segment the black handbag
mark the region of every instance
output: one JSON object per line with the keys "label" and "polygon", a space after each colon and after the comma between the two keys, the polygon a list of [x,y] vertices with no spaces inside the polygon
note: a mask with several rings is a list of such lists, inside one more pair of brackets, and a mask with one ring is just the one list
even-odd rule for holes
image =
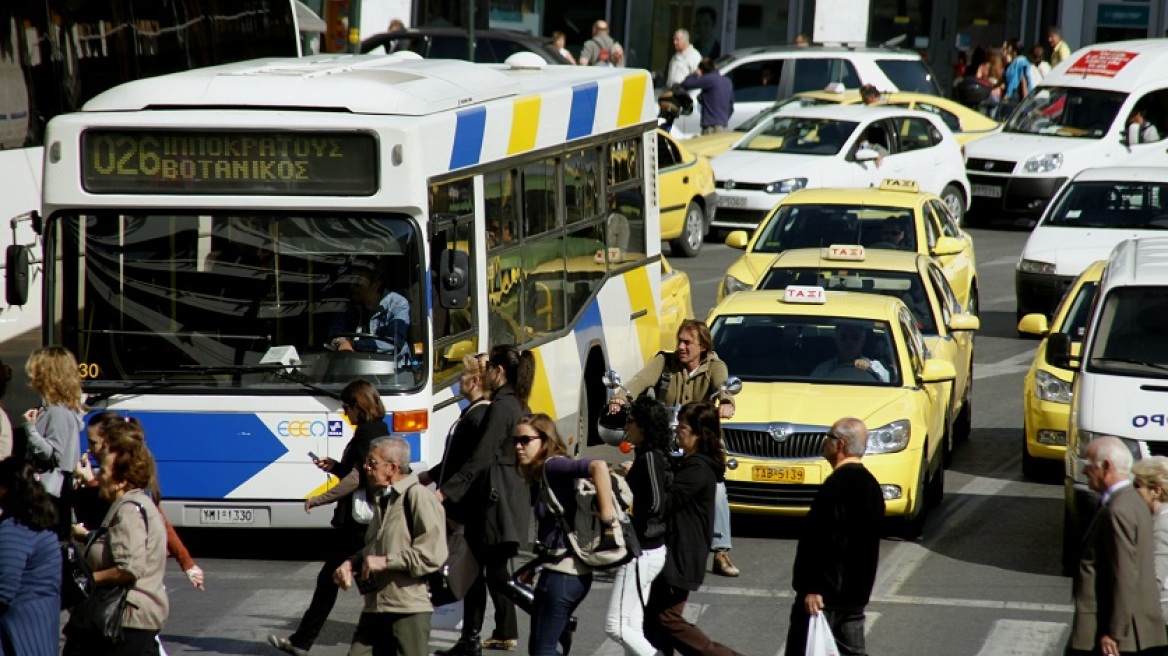
{"label": "black handbag", "polygon": [[[92,594],[94,590],[94,582],[92,572],[85,558],[85,548],[72,539],[60,542],[62,557],[61,610],[67,610],[72,609]],[[93,535],[97,534],[96,530]]]}
{"label": "black handbag", "polygon": [[434,606],[441,606],[463,599],[479,575],[480,568],[464,536],[459,533],[447,532],[448,557],[442,567],[436,572],[428,576],[427,580],[430,591],[431,601]]}
{"label": "black handbag", "polygon": [[[128,597],[133,585],[96,587],[83,599],[72,608],[65,632],[69,635],[81,634],[100,637],[113,642],[120,642],[123,637],[123,624],[128,603]],[[136,502],[129,501],[138,508],[149,533],[149,522],[143,507]],[[96,540],[97,531],[93,538],[87,541],[82,560],[87,561],[86,557]]]}

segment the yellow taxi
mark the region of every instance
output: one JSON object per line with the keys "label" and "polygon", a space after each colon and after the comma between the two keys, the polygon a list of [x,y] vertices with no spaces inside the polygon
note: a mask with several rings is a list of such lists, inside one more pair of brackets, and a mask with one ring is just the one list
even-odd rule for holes
{"label": "yellow taxi", "polygon": [[736,416],[722,424],[727,457],[726,485],[731,509],[746,513],[804,515],[831,468],[821,453],[829,426],[846,415],[862,419],[870,430],[864,463],[880,483],[886,503],[886,515],[904,519],[906,534],[920,534],[927,508],[939,502],[943,493],[945,437],[951,387],[956,376],[953,364],[929,352],[912,312],[899,298],[792,285],[781,291],[753,291],[732,295],[717,305],[708,318],[715,351],[744,385],[735,402]]}
{"label": "yellow taxi", "polygon": [[[949,99],[926,94],[906,92],[896,92],[882,95],[881,105],[901,107],[918,110],[938,115],[954,134],[957,142],[963,146],[970,142],[995,131],[1000,127],[1000,123],[976,111]],[[803,92],[775,104],[740,125],[733,131],[695,137],[685,142],[688,150],[695,154],[713,157],[726,151],[748,132],[775,113],[794,108],[833,104],[849,105],[862,103],[859,90],[840,93],[824,91]]]}
{"label": "yellow taxi", "polygon": [[669,242],[674,256],[693,257],[698,254],[717,207],[714,173],[706,156],[696,156],[662,130],[657,130],[658,183],[659,187],[661,239]]}
{"label": "yellow taxi", "polygon": [[1020,333],[1044,337],[1036,350],[1034,359],[1024,379],[1023,390],[1024,418],[1024,442],[1022,452],[1023,474],[1030,478],[1041,478],[1044,461],[1063,461],[1065,455],[1074,371],[1050,364],[1046,359],[1047,335],[1051,333],[1066,333],[1072,337],[1071,356],[1078,356],[1096,293],[1106,262],[1101,260],[1091,264],[1077,277],[1069,288],[1049,323],[1045,314],[1037,313],[1024,315],[1017,326]]}
{"label": "yellow taxi", "polygon": [[928,352],[953,364],[956,375],[952,388],[945,434],[945,463],[950,464],[956,443],[969,437],[972,426],[972,378],[974,347],[973,332],[980,328],[980,319],[965,312],[946,278],[933,258],[916,253],[885,250],[868,250],[861,246],[836,245],[821,249],[798,249],[786,251],[776,257],[755,290],[781,290],[793,285],[822,287],[826,289],[883,295],[901,299],[913,313]]}
{"label": "yellow taxi", "polygon": [[804,189],[791,193],[765,217],[751,237],[744,231],[732,231],[726,239],[726,245],[747,251],[727,271],[718,288],[718,300],[732,293],[751,289],[768,269],[776,253],[795,248],[821,248],[836,244],[863,245],[869,250],[884,249],[915,252],[935,257],[963,307],[971,314],[978,315],[978,283],[973,238],[962,230],[942,200],[934,194],[919,191],[914,181],[888,179],[877,189],[838,188]]}

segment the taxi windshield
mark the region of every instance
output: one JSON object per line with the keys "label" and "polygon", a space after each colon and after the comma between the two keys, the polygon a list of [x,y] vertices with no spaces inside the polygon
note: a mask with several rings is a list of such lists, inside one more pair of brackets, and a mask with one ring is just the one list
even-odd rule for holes
{"label": "taxi windshield", "polygon": [[739,125],[734,131],[741,132],[749,132],[770,119],[777,113],[784,112],[794,109],[817,106],[828,104],[836,104],[831,101],[814,97],[806,97],[797,95],[776,103]]}
{"label": "taxi windshield", "polygon": [[762,382],[796,382],[874,386],[900,386],[900,377],[896,348],[887,322],[848,318],[762,315],[724,315],[716,318],[711,326],[714,349],[732,373],[745,381]]}
{"label": "taxi windshield", "polygon": [[777,253],[794,248],[825,247],[834,244],[858,244],[868,248],[913,251],[917,250],[912,208],[833,204],[790,204],[779,207],[772,218],[762,227],[763,233],[756,242],[753,251],[759,253]]}
{"label": "taxi windshield", "polygon": [[791,285],[823,287],[828,290],[847,291],[883,295],[901,299],[915,315],[920,333],[932,336],[938,334],[937,326],[925,288],[918,273],[914,272],[878,270],[861,270],[845,266],[841,267],[803,268],[776,266],[766,273],[756,289],[784,289]]}
{"label": "taxi windshield", "polygon": [[1123,182],[1099,181],[1095,182],[1076,182],[1070,185],[1060,197],[1045,222],[1047,226],[1124,229],[1168,230],[1168,183],[1156,182]]}
{"label": "taxi windshield", "polygon": [[1168,378],[1168,300],[1160,287],[1123,287],[1112,290],[1102,301],[1097,327],[1099,337],[1093,343],[1086,364],[1087,370],[1096,373],[1138,377]]}
{"label": "taxi windshield", "polygon": [[735,146],[735,150],[755,151],[809,155],[830,156],[838,154],[843,149],[858,126],[856,122],[772,115],[768,121],[760,123],[755,130]]}
{"label": "taxi windshield", "polygon": [[1113,123],[1125,97],[1124,93],[1071,87],[1039,87],[1019,105],[1006,122],[1004,131],[1008,132],[1074,138],[1098,139],[1105,135]]}

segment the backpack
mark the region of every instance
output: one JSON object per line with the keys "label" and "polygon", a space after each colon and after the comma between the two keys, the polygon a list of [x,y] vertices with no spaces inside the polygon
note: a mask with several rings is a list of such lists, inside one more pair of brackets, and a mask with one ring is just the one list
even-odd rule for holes
{"label": "backpack", "polygon": [[631,492],[623,478],[611,474],[613,492],[616,499],[616,514],[618,521],[614,531],[616,548],[601,551],[597,550],[606,527],[601,520],[597,507],[596,488],[588,478],[577,479],[575,485],[576,511],[573,517],[566,517],[563,505],[556,498],[547,479],[546,467],[539,490],[549,511],[558,518],[568,545],[567,549],[549,550],[549,556],[567,556],[569,551],[584,564],[593,569],[603,570],[619,567],[641,556],[640,547],[626,511],[631,501]]}
{"label": "backpack", "polygon": [[597,37],[593,37],[589,40],[596,45],[598,49],[597,55],[594,61],[588,63],[593,66],[613,66],[612,59],[612,50],[618,43],[608,35],[602,35]]}

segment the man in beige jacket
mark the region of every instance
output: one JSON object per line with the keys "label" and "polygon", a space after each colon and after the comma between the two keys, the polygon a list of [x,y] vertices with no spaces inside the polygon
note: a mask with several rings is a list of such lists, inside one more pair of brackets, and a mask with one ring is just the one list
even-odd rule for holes
{"label": "man in beige jacket", "polygon": [[419,484],[416,475],[409,473],[410,452],[408,443],[399,437],[381,437],[373,440],[365,465],[370,485],[379,491],[378,509],[367,531],[365,549],[337,569],[334,577],[338,585],[346,590],[356,582],[364,593],[365,605],[353,637],[350,656],[369,654],[405,656],[428,656],[432,612],[426,576],[439,570],[448,556],[444,511],[435,494]]}

